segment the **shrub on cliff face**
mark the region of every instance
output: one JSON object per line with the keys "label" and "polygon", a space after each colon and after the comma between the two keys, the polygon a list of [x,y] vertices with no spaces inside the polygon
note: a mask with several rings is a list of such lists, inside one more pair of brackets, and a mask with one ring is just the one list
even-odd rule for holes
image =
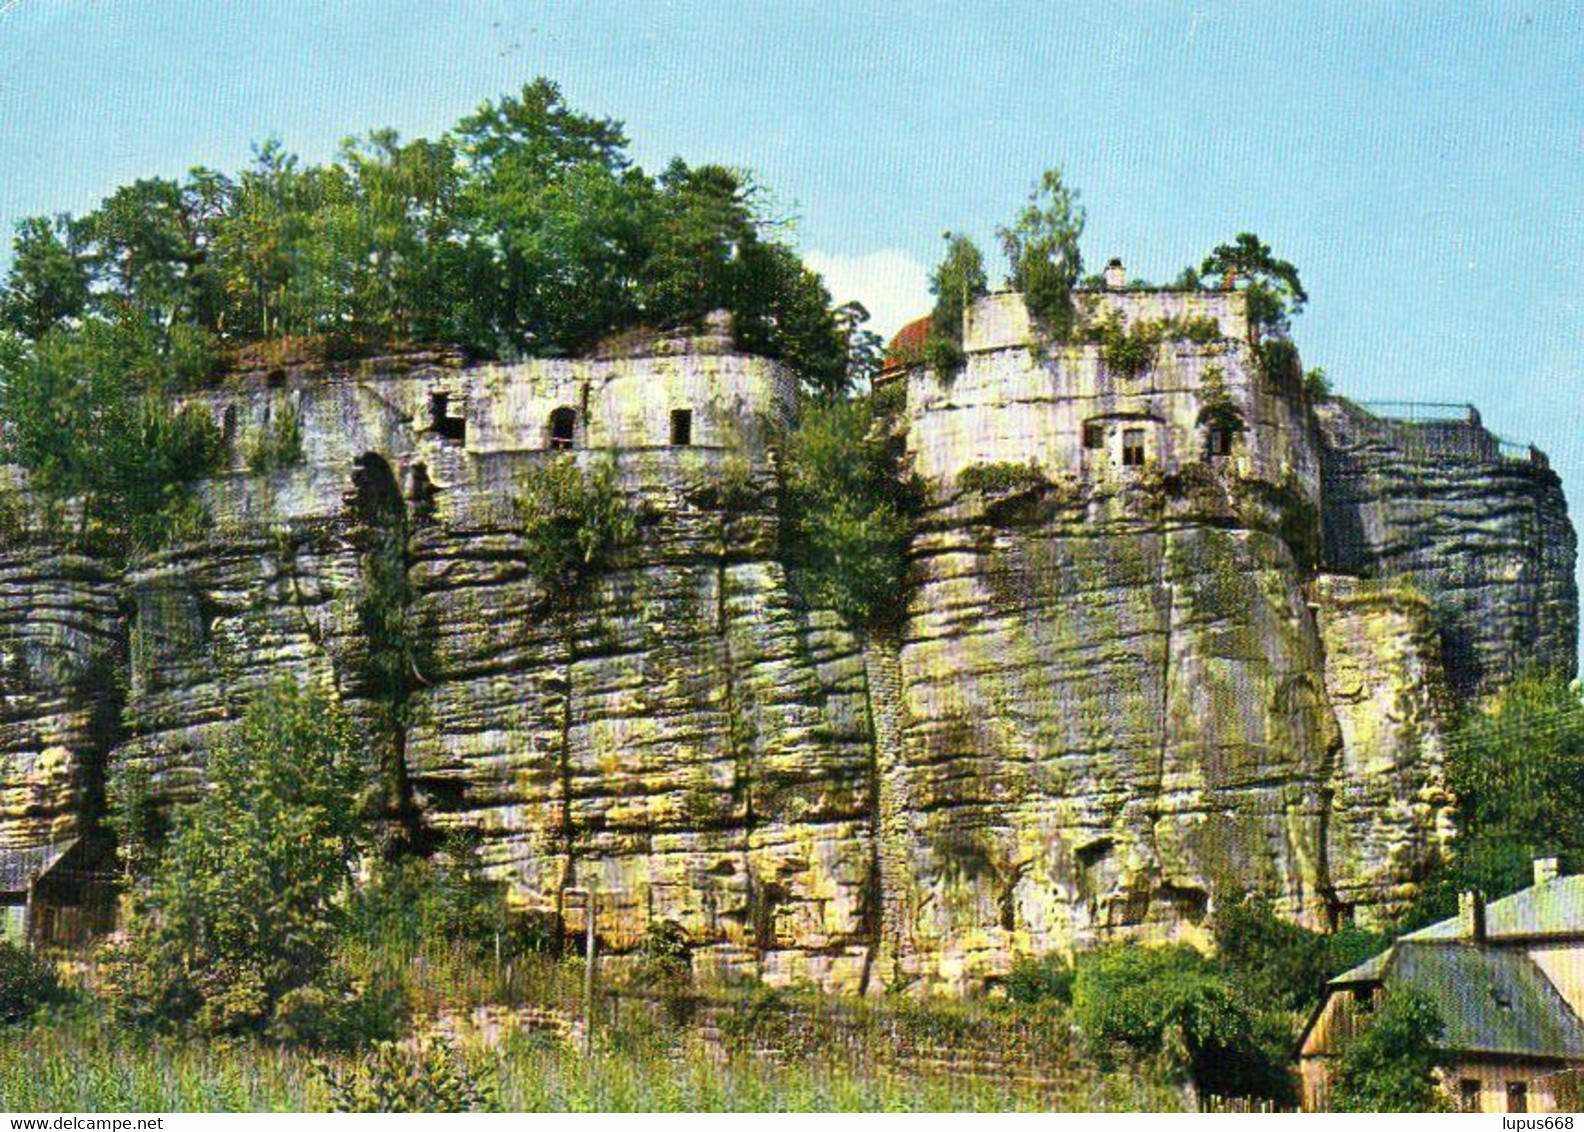
{"label": "shrub on cliff face", "polygon": [[242,718],[210,752],[203,797],[176,813],[168,842],[146,888],[137,894],[128,930],[129,951],[119,972],[123,1007],[135,1017],[193,1025],[209,1033],[231,1033],[257,1029],[270,1022],[287,996],[326,978],[366,812],[366,786],[374,776],[364,763],[363,748],[338,704],[325,695],[283,681],[258,694]]}
{"label": "shrub on cliff face", "polygon": [[957,476],[957,486],[964,491],[988,494],[1012,493],[1036,490],[1050,485],[1051,481],[1041,468],[1031,459],[1028,463],[1004,462],[974,464],[963,469]]}
{"label": "shrub on cliff face", "polygon": [[533,467],[524,476],[516,504],[524,541],[523,559],[536,582],[558,599],[568,599],[590,578],[612,566],[617,552],[637,538],[641,517],[622,492],[615,464],[607,459],[585,471],[570,455]]}
{"label": "shrub on cliff face", "polygon": [[4,458],[28,470],[31,486],[51,501],[78,500],[82,509],[78,534],[107,536],[125,547],[148,549],[195,532],[193,485],[218,465],[222,448],[219,434],[208,414],[195,406],[173,409],[162,391],[177,385],[168,360],[146,330],[133,323],[92,320],[75,329],[57,328],[32,345],[0,351],[0,417],[5,420]]}
{"label": "shrub on cliff face", "polygon": [[907,470],[903,442],[868,399],[849,401],[809,401],[798,424],[783,437],[780,456],[783,554],[801,590],[812,604],[834,609],[854,626],[876,625],[897,615],[906,553],[923,490],[919,479]]}

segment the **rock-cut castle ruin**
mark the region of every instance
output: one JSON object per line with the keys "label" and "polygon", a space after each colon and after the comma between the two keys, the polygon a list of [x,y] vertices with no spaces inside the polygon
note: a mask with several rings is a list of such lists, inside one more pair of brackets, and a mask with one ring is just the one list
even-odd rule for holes
{"label": "rock-cut castle ruin", "polygon": [[[1121,937],[1202,939],[1215,902],[1264,889],[1286,915],[1314,926],[1372,922],[1400,907],[1452,834],[1443,763],[1448,706],[1535,662],[1571,670],[1576,636],[1575,543],[1559,481],[1540,452],[1503,445],[1470,409],[1405,414],[1317,396],[1251,346],[1242,294],[1128,290],[1116,285],[1078,294],[1087,325],[1164,327],[1142,363],[1117,368],[1097,340],[1051,345],[1010,292],[972,302],[963,325],[964,365],[948,374],[898,358],[886,374],[930,502],[911,547],[904,620],[893,632],[861,634],[801,598],[780,559],[773,428],[797,411],[796,381],[779,362],[736,352],[723,322],[686,336],[636,335],[592,358],[469,366],[443,351],[235,373],[205,399],[231,445],[230,466],[202,487],[212,524],[204,537],[122,568],[18,530],[0,548],[0,910],[11,929],[62,941],[108,926],[103,785],[116,768],[140,768],[169,802],[199,789],[206,751],[256,688],[286,673],[334,687],[356,714],[375,710],[358,607],[370,547],[398,532],[423,659],[395,746],[421,822],[431,831],[474,830],[487,870],[509,882],[512,899],[581,931],[586,889],[602,946],[620,956],[663,923],[686,939],[695,969],[845,990],[974,990],[1005,975],[1016,958]],[[525,469],[568,453],[581,462],[609,456],[650,517],[641,539],[563,616],[552,617],[524,562],[514,499]],[[249,470],[248,443],[290,418],[302,458],[274,471]]]}

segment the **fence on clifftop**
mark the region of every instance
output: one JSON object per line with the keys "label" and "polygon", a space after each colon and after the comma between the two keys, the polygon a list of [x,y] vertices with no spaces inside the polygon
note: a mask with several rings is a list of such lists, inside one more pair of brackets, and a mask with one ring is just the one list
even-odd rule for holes
{"label": "fence on clifftop", "polygon": [[1546,455],[1533,445],[1508,440],[1485,429],[1476,406],[1466,403],[1402,401],[1355,401],[1357,406],[1381,421],[1404,427],[1397,438],[1401,446],[1415,456],[1470,457],[1529,464],[1542,469],[1550,468]]}

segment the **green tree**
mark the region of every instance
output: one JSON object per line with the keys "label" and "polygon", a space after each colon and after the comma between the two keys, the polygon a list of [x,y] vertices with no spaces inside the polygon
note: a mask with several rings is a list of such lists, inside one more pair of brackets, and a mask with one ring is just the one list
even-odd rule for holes
{"label": "green tree", "polygon": [[742,282],[733,308],[738,346],[782,359],[811,393],[827,397],[842,394],[849,388],[848,345],[822,279],[788,246],[771,242],[756,242],[742,249]]}
{"label": "green tree", "polygon": [[295,328],[288,322],[287,293],[292,280],[293,264],[316,201],[311,198],[297,159],[273,138],[255,149],[253,163],[237,180],[227,212],[216,226],[217,271],[227,302],[226,328],[234,339],[255,340],[292,332]]}
{"label": "green tree", "polygon": [[650,210],[642,234],[647,246],[644,258],[642,306],[646,322],[658,327],[696,326],[709,312],[737,307],[743,265],[742,252],[759,240],[750,209],[752,188],[737,171],[711,165],[692,168],[675,158],[658,180],[658,191],[649,202],[636,193],[639,206]]}
{"label": "green tree", "polygon": [[1458,893],[1476,889],[1492,900],[1531,884],[1533,857],[1558,856],[1573,869],[1584,859],[1584,707],[1578,689],[1559,673],[1533,672],[1523,674],[1483,704],[1467,709],[1448,737],[1447,781],[1458,800],[1458,837],[1454,858],[1423,881],[1418,898],[1399,926],[1406,930],[1456,914]]}
{"label": "green tree", "polygon": [[1220,904],[1212,920],[1217,966],[1226,973],[1246,1001],[1298,1014],[1305,1014],[1322,998],[1327,981],[1388,947],[1390,940],[1384,935],[1349,926],[1332,933],[1315,932],[1278,917],[1266,896],[1254,895],[1242,901]]}
{"label": "green tree", "polygon": [[846,378],[848,387],[868,388],[879,374],[884,361],[885,343],[881,336],[867,327],[870,316],[866,307],[860,302],[852,301],[842,305],[835,313],[837,327],[846,344],[847,363]]}
{"label": "green tree", "polygon": [[1071,293],[1082,273],[1082,259],[1079,245],[1087,215],[1078,201],[1079,192],[1065,184],[1059,168],[1046,170],[1025,206],[1011,226],[997,229],[1008,262],[1010,286],[1024,295],[1030,311],[1057,340],[1065,340],[1075,325],[1076,318]]}
{"label": "green tree", "polygon": [[812,603],[834,609],[856,627],[884,623],[899,615],[898,599],[916,514],[922,502],[922,484],[908,469],[902,440],[876,411],[871,399],[806,400],[798,425],[787,434],[781,446],[781,491],[783,554],[803,592]]}
{"label": "green tree", "polygon": [[1358,1034],[1344,1046],[1338,1058],[1333,1081],[1332,1104],[1338,1112],[1444,1112],[1450,1107],[1436,1080],[1436,1042],[1445,1027],[1435,1004],[1412,991],[1391,991],[1384,1005]]}
{"label": "green tree", "polygon": [[1303,311],[1308,297],[1301,284],[1298,272],[1291,262],[1274,257],[1269,246],[1252,233],[1239,233],[1232,244],[1218,245],[1203,262],[1199,270],[1202,275],[1212,277],[1207,283],[1213,287],[1235,286],[1246,294],[1251,338],[1257,343],[1263,335],[1284,334],[1289,329],[1291,317]]}
{"label": "green tree", "polygon": [[1283,1063],[1290,1032],[1280,1020],[1261,1016],[1207,958],[1184,944],[1156,948],[1124,943],[1080,955],[1073,990],[1074,1017],[1087,1040],[1106,1058],[1118,1050],[1160,1058],[1191,1077],[1200,1090],[1223,1095],[1261,1095],[1287,1100],[1293,1087]]}
{"label": "green tree", "polygon": [[69,223],[64,217],[53,222],[43,217],[31,217],[18,224],[13,244],[12,266],[0,294],[0,324],[29,339],[39,339],[56,326],[73,321],[85,312],[89,297],[89,279],[87,269],[69,245]]}
{"label": "green tree", "polygon": [[209,1033],[235,1033],[265,1026],[288,993],[315,984],[328,970],[367,810],[367,786],[373,777],[360,743],[339,703],[322,693],[282,681],[257,694],[242,718],[209,752],[204,795],[175,814],[171,834],[146,890],[137,894],[128,934],[132,951],[123,991],[125,1003],[136,1016],[192,1024]]}
{"label": "green tree", "polygon": [[0,940],[0,1023],[12,1023],[29,1017],[41,1007],[63,997],[52,963],[28,949],[7,940]]}
{"label": "green tree", "polygon": [[556,84],[542,78],[525,85],[517,96],[486,103],[456,126],[455,137],[469,176],[457,202],[473,258],[486,265],[492,282],[471,322],[496,352],[546,356],[583,349],[636,311],[640,259],[632,242],[632,224],[637,219],[626,191],[626,138],[618,121],[589,117],[566,107]]}
{"label": "green tree", "polygon": [[1554,853],[1572,854],[1584,849],[1584,701],[1563,675],[1554,673],[1524,673],[1497,694],[1485,709],[1470,712],[1455,730],[1449,745],[1448,780],[1459,800],[1460,820],[1466,832],[1484,838],[1495,838]]}
{"label": "green tree", "polygon": [[972,301],[988,293],[988,283],[983,256],[976,244],[967,236],[947,232],[947,253],[930,275],[930,290],[937,299],[930,315],[930,326],[924,348],[924,362],[938,371],[949,371],[962,363],[963,324],[966,310]]}
{"label": "green tree", "polygon": [[30,349],[0,351],[0,414],[10,425],[4,443],[6,457],[29,471],[33,488],[58,501],[76,499],[82,503],[82,529],[129,535],[135,548],[157,546],[190,528],[194,510],[193,485],[217,464],[222,446],[210,415],[193,405],[173,410],[163,391],[179,381],[178,359],[160,351],[151,331],[141,322],[108,323],[91,318],[77,329],[55,328]]}

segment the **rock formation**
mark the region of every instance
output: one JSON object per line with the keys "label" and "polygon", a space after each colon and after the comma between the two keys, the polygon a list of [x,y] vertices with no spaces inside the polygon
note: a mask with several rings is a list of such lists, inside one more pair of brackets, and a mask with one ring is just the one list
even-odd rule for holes
{"label": "rock formation", "polygon": [[[795,410],[794,380],[778,363],[734,353],[721,327],[688,339],[636,338],[606,357],[470,367],[443,353],[235,374],[205,399],[232,444],[231,466],[204,486],[210,534],[119,570],[14,531],[0,561],[0,897],[20,905],[74,845],[94,836],[108,770],[142,767],[163,799],[190,797],[215,736],[259,685],[283,672],[333,685],[399,766],[413,818],[425,831],[477,830],[486,867],[510,882],[513,900],[582,925],[572,888],[591,889],[602,945],[619,955],[661,922],[682,929],[697,968],[846,990],[972,989],[1003,976],[1016,958],[1120,936],[1200,939],[1215,901],[1264,888],[1290,916],[1317,926],[1375,918],[1401,903],[1451,832],[1441,764],[1447,690],[1494,687],[1526,654],[1571,663],[1573,539],[1558,486],[1538,455],[1520,467],[1472,423],[1464,451],[1422,457],[1405,439],[1418,433],[1338,401],[1312,407],[1296,382],[1259,364],[1235,294],[1097,294],[1126,323],[1200,321],[1192,339],[1168,334],[1142,371],[1116,373],[1099,345],[1045,346],[1015,296],[992,296],[972,308],[960,373],[909,372],[903,427],[933,497],[913,545],[905,620],[887,631],[857,632],[802,600],[780,560],[771,426]],[[514,502],[524,470],[566,450],[581,462],[609,457],[645,516],[642,537],[567,610],[556,608],[526,570]],[[371,560],[395,554],[411,585],[402,609],[417,646],[400,713],[369,673]],[[969,490],[958,481],[970,466],[1030,468]],[[260,461],[264,438],[295,438],[287,460]],[[1394,485],[1419,485],[1412,507]]]}

